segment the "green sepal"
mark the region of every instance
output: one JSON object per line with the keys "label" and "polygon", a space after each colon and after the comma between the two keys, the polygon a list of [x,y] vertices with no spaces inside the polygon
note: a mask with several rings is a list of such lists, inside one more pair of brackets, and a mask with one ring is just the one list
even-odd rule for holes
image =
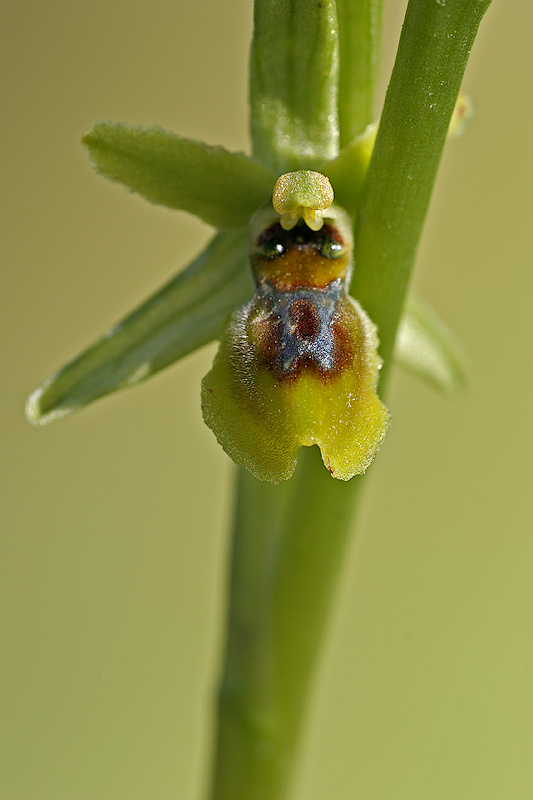
{"label": "green sepal", "polygon": [[138,193],[151,202],[190,212],[216,228],[238,228],[246,225],[251,214],[270,197],[276,176],[264,165],[242,153],[232,153],[219,146],[211,146],[170,133],[158,127],[131,126],[124,123],[98,122],[81,139],[88,150],[91,164],[98,173]]}
{"label": "green sepal", "polygon": [[441,320],[429,304],[421,298],[411,295],[408,299],[403,317],[398,331],[394,354],[395,362],[444,395],[453,396],[467,384],[468,360],[462,345],[455,335]]}
{"label": "green sepal", "polygon": [[78,357],[51,376],[29,397],[25,412],[30,422],[42,425],[64,417],[80,409],[103,395],[137,384],[220,334],[223,323],[235,307],[243,302],[252,294],[253,288],[247,265],[247,230],[218,233],[203,253],[159,291]]}
{"label": "green sepal", "polygon": [[298,169],[313,168],[318,161],[333,158],[338,151],[338,125],[337,102],[338,62],[337,14],[335,1],[283,0],[268,3],[255,0],[254,33],[252,46],[250,95],[251,109],[251,130],[254,156],[269,166],[278,174]]}

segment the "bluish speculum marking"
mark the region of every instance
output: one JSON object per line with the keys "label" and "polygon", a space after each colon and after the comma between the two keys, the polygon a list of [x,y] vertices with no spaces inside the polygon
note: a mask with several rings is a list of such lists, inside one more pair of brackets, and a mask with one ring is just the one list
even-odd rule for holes
{"label": "bluish speculum marking", "polygon": [[[334,368],[336,344],[332,326],[334,317],[338,310],[338,302],[343,291],[342,282],[338,279],[324,289],[301,289],[280,291],[267,282],[260,284],[256,296],[264,305],[260,316],[267,347],[262,349],[264,361],[270,361],[270,367],[285,374],[298,368],[301,363],[311,361],[323,371],[330,371]],[[255,330],[261,336],[260,329],[256,325]]]}

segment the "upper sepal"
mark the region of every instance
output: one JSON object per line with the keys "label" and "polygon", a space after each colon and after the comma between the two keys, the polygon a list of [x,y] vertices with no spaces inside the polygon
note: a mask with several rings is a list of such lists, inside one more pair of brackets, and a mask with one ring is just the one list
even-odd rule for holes
{"label": "upper sepal", "polygon": [[289,170],[309,168],[323,160],[332,158],[338,153],[338,122],[337,101],[339,64],[337,10],[335,0],[321,0],[317,3],[306,0],[276,0],[255,3],[254,28],[250,65],[250,95],[253,154],[278,173]]}

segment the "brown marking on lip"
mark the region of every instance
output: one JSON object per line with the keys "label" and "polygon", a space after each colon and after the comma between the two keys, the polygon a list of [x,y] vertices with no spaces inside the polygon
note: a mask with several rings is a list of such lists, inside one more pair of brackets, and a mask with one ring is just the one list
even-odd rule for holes
{"label": "brown marking on lip", "polygon": [[[358,325],[354,328],[353,323],[358,319],[346,314],[346,307],[341,307],[332,320],[333,346],[332,350],[333,364],[331,368],[325,368],[310,354],[304,353],[296,357],[291,367],[285,370],[282,369],[280,320],[274,315],[255,314],[251,319],[249,331],[254,344],[258,365],[272,373],[278,383],[289,384],[297,380],[303,372],[313,373],[323,384],[333,381],[349,369],[359,371],[363,369],[360,350],[362,333]],[[314,324],[309,317],[304,323],[308,327],[305,332],[310,333],[314,330]],[[301,314],[302,304],[308,301],[295,301],[300,304],[297,314]]]}
{"label": "brown marking on lip", "polygon": [[290,309],[290,316],[295,338],[301,340],[308,340],[316,338],[320,330],[320,321],[316,307],[313,303],[306,299],[301,299],[293,302]]}
{"label": "brown marking on lip", "polygon": [[249,324],[249,333],[255,348],[255,352],[258,363],[262,366],[275,373],[281,372],[281,362],[280,358],[281,340],[281,322],[279,318],[269,310],[266,305],[262,305],[255,308],[250,317]]}
{"label": "brown marking on lip", "polygon": [[356,340],[354,340],[353,332],[349,330],[346,324],[346,320],[343,320],[341,314],[333,318],[331,327],[334,341],[334,370],[336,375],[353,366],[357,359],[357,351]]}

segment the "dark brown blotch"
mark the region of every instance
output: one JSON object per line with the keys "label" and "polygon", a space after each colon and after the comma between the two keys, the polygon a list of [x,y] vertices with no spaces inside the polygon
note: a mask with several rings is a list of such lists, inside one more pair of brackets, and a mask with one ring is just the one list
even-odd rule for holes
{"label": "dark brown blotch", "polygon": [[290,317],[293,328],[293,332],[296,339],[305,340],[310,340],[316,338],[320,331],[320,321],[316,305],[305,298],[292,303],[290,310]]}

